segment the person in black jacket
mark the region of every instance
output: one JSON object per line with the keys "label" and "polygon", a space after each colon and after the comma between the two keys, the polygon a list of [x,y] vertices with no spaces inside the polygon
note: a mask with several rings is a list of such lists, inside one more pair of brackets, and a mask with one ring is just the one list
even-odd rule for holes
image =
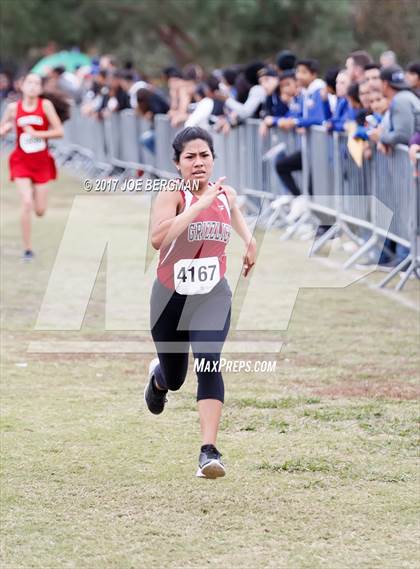
{"label": "person in black jacket", "polygon": [[261,136],[265,136],[270,128],[277,124],[277,119],[288,116],[290,111],[290,104],[297,94],[297,85],[294,70],[289,70],[285,71],[279,76],[276,70],[269,67],[265,67],[258,72],[260,85],[265,89],[267,96],[261,114],[262,121],[260,127],[259,132]]}

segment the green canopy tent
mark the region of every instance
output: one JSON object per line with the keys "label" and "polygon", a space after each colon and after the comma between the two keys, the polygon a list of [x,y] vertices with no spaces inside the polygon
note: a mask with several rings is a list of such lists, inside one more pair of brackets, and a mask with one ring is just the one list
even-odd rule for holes
{"label": "green canopy tent", "polygon": [[62,66],[68,71],[74,71],[81,66],[91,65],[91,58],[85,54],[77,51],[62,51],[45,57],[38,61],[32,69],[31,72],[43,75],[46,73],[47,69]]}

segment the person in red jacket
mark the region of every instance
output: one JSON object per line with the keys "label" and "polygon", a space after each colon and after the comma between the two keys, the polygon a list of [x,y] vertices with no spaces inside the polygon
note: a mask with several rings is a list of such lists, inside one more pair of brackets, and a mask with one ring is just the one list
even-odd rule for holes
{"label": "person in red jacket", "polygon": [[42,87],[41,77],[33,73],[29,73],[24,79],[21,87],[22,97],[19,101],[10,103],[6,109],[0,125],[0,137],[16,127],[16,147],[9,156],[10,179],[15,182],[21,196],[21,221],[24,249],[23,259],[27,261],[32,260],[34,256],[31,240],[31,216],[33,211],[39,216],[44,215],[47,206],[48,190],[48,182],[56,178],[56,169],[54,160],[48,149],[48,139],[62,137],[64,133],[63,126],[52,102],[41,97]]}
{"label": "person in red jacket", "polygon": [[[226,266],[226,247],[233,228],[244,242],[243,275],[247,277],[255,262],[257,245],[236,202],[236,190],[224,184],[221,177],[214,183],[210,182],[214,161],[213,140],[207,130],[197,127],[187,127],[178,133],[173,143],[175,163],[182,177],[183,185],[178,191],[160,191],[154,204],[151,223],[151,244],[159,253],[157,275],[153,285],[150,304],[151,333],[159,356],[150,362],[149,378],[144,391],[144,397],[149,411],[157,415],[164,410],[167,392],[180,389],[186,379],[190,343],[195,357],[194,366],[198,381],[197,400],[202,436],[197,476],[207,478],[224,476],[225,468],[215,444],[224,398],[224,385],[220,367],[220,354],[229,330],[232,292],[225,276]],[[195,184],[199,187],[191,191],[187,184]]]}

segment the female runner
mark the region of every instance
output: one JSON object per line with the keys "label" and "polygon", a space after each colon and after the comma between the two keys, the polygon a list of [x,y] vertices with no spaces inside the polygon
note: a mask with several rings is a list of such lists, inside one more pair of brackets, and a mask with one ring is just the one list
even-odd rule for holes
{"label": "female runner", "polygon": [[63,126],[52,102],[45,98],[41,97],[42,86],[41,77],[33,73],[29,73],[24,79],[21,86],[22,98],[17,102],[10,103],[6,109],[0,125],[0,136],[4,135],[16,126],[16,147],[9,157],[10,179],[15,181],[21,197],[21,221],[24,249],[23,260],[28,261],[32,260],[34,256],[31,240],[31,216],[33,209],[38,217],[44,215],[47,206],[48,188],[47,182],[56,178],[56,169],[54,161],[48,149],[47,140],[51,138],[61,138],[64,133]]}
{"label": "female runner", "polygon": [[[149,365],[149,379],[144,391],[145,402],[152,413],[159,414],[164,410],[168,390],[178,390],[186,379],[190,343],[195,359],[195,369],[198,379],[197,398],[202,440],[197,476],[208,478],[225,476],[225,468],[215,445],[224,397],[224,385],[220,367],[220,354],[230,326],[232,292],[225,277],[226,265],[225,250],[232,227],[244,241],[243,274],[246,277],[254,264],[256,256],[256,244],[236,203],[236,192],[232,187],[222,185],[223,177],[215,183],[210,182],[215,157],[212,138],[206,130],[198,127],[189,127],[182,130],[173,141],[174,161],[184,183],[178,191],[160,191],[153,207],[151,230],[151,245],[160,252],[157,277],[154,282],[150,302],[151,331],[158,355]],[[188,184],[192,187],[194,182],[199,185],[197,191],[189,191]]]}

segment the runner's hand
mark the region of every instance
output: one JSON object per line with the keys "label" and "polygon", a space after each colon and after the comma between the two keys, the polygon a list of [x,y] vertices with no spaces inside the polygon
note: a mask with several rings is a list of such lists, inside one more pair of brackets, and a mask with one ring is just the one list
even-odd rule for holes
{"label": "runner's hand", "polygon": [[243,256],[243,276],[246,278],[254,265],[256,260],[256,255],[257,249],[256,242],[255,238],[252,238],[251,242],[250,242],[244,255]]}
{"label": "runner's hand", "polygon": [[36,135],[37,133],[37,131],[32,127],[28,125],[28,126],[23,127],[23,131],[28,134],[32,135]]}
{"label": "runner's hand", "polygon": [[0,126],[0,137],[4,136],[5,135],[10,131],[13,129],[13,124],[11,121],[7,121]]}
{"label": "runner's hand", "polygon": [[203,210],[208,208],[212,203],[215,198],[223,191],[223,187],[222,183],[227,177],[223,176],[216,181],[214,185],[209,185],[205,192],[199,197],[198,203],[198,209]]}

